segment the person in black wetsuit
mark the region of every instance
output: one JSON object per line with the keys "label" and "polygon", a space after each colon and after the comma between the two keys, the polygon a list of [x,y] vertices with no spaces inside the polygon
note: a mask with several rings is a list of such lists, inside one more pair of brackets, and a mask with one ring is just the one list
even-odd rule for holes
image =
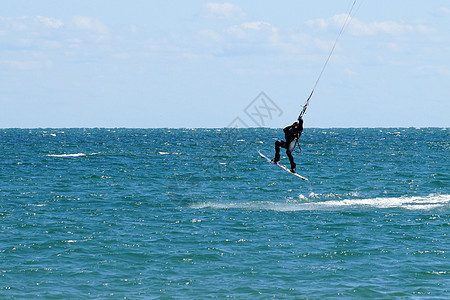
{"label": "person in black wetsuit", "polygon": [[284,148],[286,149],[286,153],[289,159],[291,168],[291,172],[295,173],[296,169],[296,165],[293,158],[292,154],[291,154],[294,149],[297,142],[302,133],[303,129],[303,121],[301,116],[298,121],[289,126],[285,127],[283,130],[285,134],[285,141],[279,140],[275,142],[275,158],[271,161],[276,164],[280,161],[280,147]]}

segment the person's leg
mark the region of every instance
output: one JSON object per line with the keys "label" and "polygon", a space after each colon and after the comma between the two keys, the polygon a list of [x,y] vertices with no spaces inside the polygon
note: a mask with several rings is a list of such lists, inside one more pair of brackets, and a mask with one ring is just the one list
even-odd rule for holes
{"label": "person's leg", "polygon": [[275,142],[275,156],[273,160],[271,161],[276,164],[277,163],[279,162],[280,158],[280,152],[281,140],[280,142],[279,140]]}
{"label": "person's leg", "polygon": [[296,165],[295,163],[292,155],[290,151],[289,153],[289,150],[286,150],[286,153],[289,159],[291,168],[291,172],[294,172],[295,174],[296,170]]}
{"label": "person's leg", "polygon": [[293,158],[292,154],[291,154],[294,149],[296,144],[296,140],[293,140],[289,145],[287,148],[286,153],[289,159],[291,168],[291,171],[294,172],[296,171],[296,165]]}
{"label": "person's leg", "polygon": [[275,142],[275,156],[273,160],[271,160],[275,163],[278,163],[280,159],[280,147],[286,148],[286,145],[284,141],[281,141],[279,140]]}

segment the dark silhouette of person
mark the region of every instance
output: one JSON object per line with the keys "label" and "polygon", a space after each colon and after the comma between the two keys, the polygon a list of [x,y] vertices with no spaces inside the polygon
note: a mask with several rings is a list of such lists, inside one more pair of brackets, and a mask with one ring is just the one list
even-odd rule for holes
{"label": "dark silhouette of person", "polygon": [[300,117],[298,121],[289,126],[285,127],[283,130],[285,134],[285,141],[279,140],[275,142],[275,156],[272,162],[278,164],[280,157],[280,147],[286,149],[286,153],[289,159],[291,168],[290,171],[295,174],[296,170],[296,165],[293,158],[292,153],[294,149],[296,144],[302,133],[303,129],[303,119]]}

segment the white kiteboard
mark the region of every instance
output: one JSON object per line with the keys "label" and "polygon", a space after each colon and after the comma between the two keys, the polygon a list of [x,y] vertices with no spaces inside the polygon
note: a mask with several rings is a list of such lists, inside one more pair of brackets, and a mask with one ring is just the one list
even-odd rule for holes
{"label": "white kiteboard", "polygon": [[267,160],[269,163],[277,165],[277,166],[286,171],[302,179],[303,180],[307,181],[308,179],[304,177],[297,173],[293,172],[292,172],[285,166],[279,163],[273,163],[270,158],[269,158],[263,154],[258,150],[259,156]]}

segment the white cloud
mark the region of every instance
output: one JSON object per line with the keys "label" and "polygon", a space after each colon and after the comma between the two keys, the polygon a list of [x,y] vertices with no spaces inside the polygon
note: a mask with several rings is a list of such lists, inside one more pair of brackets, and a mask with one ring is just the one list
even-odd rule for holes
{"label": "white cloud", "polygon": [[108,29],[106,25],[105,25],[100,21],[96,19],[84,16],[74,16],[73,19],[73,23],[76,28],[83,30],[92,31],[98,33],[103,34],[107,33]]}
{"label": "white cloud", "polygon": [[439,10],[440,12],[446,14],[450,14],[450,9],[446,7],[441,7]]}
{"label": "white cloud", "polygon": [[64,24],[61,20],[47,17],[37,16],[36,19],[46,27],[50,28],[57,29],[63,26]]}
{"label": "white cloud", "polygon": [[204,29],[197,32],[200,44],[205,47],[201,49],[202,52],[206,50],[215,55],[244,55],[273,52],[275,49],[283,47],[279,33],[277,28],[267,22],[261,21],[254,21],[252,22],[245,22],[240,24],[227,27],[221,30]]}
{"label": "white cloud", "polygon": [[[93,18],[82,16],[76,16],[68,20],[64,20],[45,16],[21,16],[23,17],[5,18],[0,17],[0,35],[4,40],[2,46],[7,49],[13,49],[17,47],[21,49],[40,50],[60,49],[66,47],[79,47],[83,42],[100,41],[104,41],[109,29],[100,21]],[[21,69],[20,64],[9,64],[9,66],[16,66]],[[77,43],[72,42],[78,39]]]}
{"label": "white cloud", "polygon": [[[209,29],[201,30],[197,32],[200,39],[200,43],[206,47],[201,50],[207,49],[213,53],[222,55],[231,53],[231,55],[241,55],[267,53],[284,55],[299,54],[304,55],[310,51],[328,52],[333,48],[334,40],[324,40],[301,33],[297,32],[286,32],[281,31],[270,23],[263,21],[252,21],[230,26],[220,31]],[[342,50],[337,44],[336,52]]]}
{"label": "white cloud", "polygon": [[[369,35],[375,35],[380,33],[385,34],[393,35],[405,33],[428,33],[434,30],[430,27],[422,24],[416,25],[401,24],[393,21],[387,21],[363,23],[355,18],[350,17],[347,29],[346,30],[351,34],[356,36]],[[316,19],[307,21],[306,24],[312,27],[317,27],[318,29],[325,30],[329,28],[340,29],[349,16],[346,14],[339,14],[327,19]]]}
{"label": "white cloud", "polygon": [[0,18],[0,26],[8,30],[15,31],[23,31],[38,30],[43,28],[58,29],[65,25],[64,24],[63,21],[58,19],[40,16],[31,17],[25,16],[20,17],[12,18]]}
{"label": "white cloud", "polygon": [[23,23],[25,23],[24,19],[27,17],[15,18],[8,18],[0,17],[0,28],[4,30],[4,34],[5,34],[10,31],[15,31],[26,30],[27,26]]}
{"label": "white cloud", "polygon": [[[66,25],[63,21],[59,19],[41,16],[27,17],[29,16],[21,16],[23,17],[11,18],[4,18],[0,17],[0,29],[11,31],[24,31],[28,32],[32,31],[36,32],[40,31],[44,29],[61,29]],[[75,29],[92,31],[103,34],[107,32],[108,28],[100,21],[96,19],[84,16],[74,16],[69,24]]]}
{"label": "white cloud", "polygon": [[[15,49],[15,48],[32,50],[41,49],[56,49],[61,47],[61,38],[64,34],[65,25],[62,20],[54,18],[39,16],[27,17],[29,16],[21,16],[23,17],[5,18],[0,18],[0,36],[3,36],[2,48],[7,49]],[[14,63],[12,62],[7,65],[19,69],[23,69],[26,67],[21,67],[20,63]],[[27,63],[28,66],[33,65],[32,63]]]}
{"label": "white cloud", "polygon": [[359,75],[358,73],[348,68],[347,67],[344,71],[345,74],[350,76]]}
{"label": "white cloud", "polygon": [[230,3],[215,3],[209,2],[211,3],[206,3],[204,7],[205,9],[205,15],[207,18],[230,19],[238,19],[242,18],[246,15],[245,14],[241,8]]}
{"label": "white cloud", "polygon": [[238,39],[245,40],[254,41],[258,40],[262,41],[264,40],[274,42],[278,39],[278,30],[268,22],[258,21],[253,22],[246,22],[239,25],[232,26],[227,29],[226,32],[231,35]]}

